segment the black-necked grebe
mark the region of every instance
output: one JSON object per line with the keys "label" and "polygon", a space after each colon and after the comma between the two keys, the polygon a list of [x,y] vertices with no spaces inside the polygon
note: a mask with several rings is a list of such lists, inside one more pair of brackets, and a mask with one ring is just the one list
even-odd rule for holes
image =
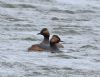
{"label": "black-necked grebe", "polygon": [[41,51],[46,50],[50,47],[49,38],[50,35],[48,29],[47,28],[43,28],[40,32],[41,33],[37,33],[39,34],[44,36],[44,37],[43,41],[39,44],[32,45],[29,49],[28,47],[28,51]]}
{"label": "black-necked grebe", "polygon": [[50,40],[50,51],[53,52],[58,52],[59,51],[59,47],[56,45],[60,42],[62,42],[59,36],[57,35],[53,35],[51,39]]}
{"label": "black-necked grebe", "polygon": [[41,33],[37,33],[44,36],[44,38],[42,42],[40,43],[43,48],[46,48],[50,46],[49,41],[50,34],[47,28],[43,28],[40,32]]}

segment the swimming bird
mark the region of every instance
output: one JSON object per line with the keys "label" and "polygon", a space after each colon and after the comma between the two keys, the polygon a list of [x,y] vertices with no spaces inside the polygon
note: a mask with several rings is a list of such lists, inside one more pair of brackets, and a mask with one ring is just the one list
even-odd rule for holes
{"label": "swimming bird", "polygon": [[60,42],[62,42],[59,36],[57,35],[53,35],[51,39],[50,40],[50,51],[53,52],[59,52],[59,47],[56,45]]}
{"label": "swimming bird", "polygon": [[46,50],[50,47],[49,38],[50,34],[47,28],[43,28],[40,32],[41,33],[37,33],[39,34],[44,36],[44,37],[43,41],[39,44],[32,45],[29,49],[28,47],[28,51],[41,51]]}
{"label": "swimming bird", "polygon": [[39,35],[43,35],[44,38],[42,42],[40,44],[44,47],[42,48],[50,46],[49,41],[50,34],[47,28],[43,28],[40,32],[40,33],[37,34]]}

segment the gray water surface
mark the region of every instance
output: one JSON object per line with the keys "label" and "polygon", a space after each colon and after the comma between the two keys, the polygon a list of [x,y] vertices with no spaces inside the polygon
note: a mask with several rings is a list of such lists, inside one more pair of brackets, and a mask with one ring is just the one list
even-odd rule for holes
{"label": "gray water surface", "polygon": [[[0,77],[100,77],[100,1],[98,0],[0,0]],[[27,52],[27,48],[34,44],[40,43],[42,41],[43,37],[36,34],[44,27],[47,27],[52,35],[55,34],[59,35],[64,42],[63,41],[64,48],[60,49],[63,53],[53,53],[45,52],[45,51],[40,53],[38,52]]]}

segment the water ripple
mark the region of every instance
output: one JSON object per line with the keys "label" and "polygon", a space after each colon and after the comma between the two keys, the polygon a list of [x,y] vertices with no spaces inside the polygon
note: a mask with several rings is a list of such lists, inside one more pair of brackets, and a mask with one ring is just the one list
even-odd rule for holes
{"label": "water ripple", "polygon": [[[81,0],[83,1],[77,0],[76,2],[73,0],[67,1],[69,0],[59,0],[61,1],[59,4],[58,0],[7,0],[1,0],[0,3],[0,55],[0,77],[52,77],[81,77],[99,77],[100,75],[100,59],[99,61],[100,55],[100,9],[99,0]],[[59,35],[64,42],[63,44],[65,48],[61,49],[62,53],[54,53],[42,52],[44,53],[30,52],[32,53],[26,52],[28,48],[28,47],[34,44],[43,40],[43,36],[38,36],[36,35],[41,29],[46,27],[50,30],[51,35],[50,39],[54,34]],[[62,3],[63,1],[68,3]]]}

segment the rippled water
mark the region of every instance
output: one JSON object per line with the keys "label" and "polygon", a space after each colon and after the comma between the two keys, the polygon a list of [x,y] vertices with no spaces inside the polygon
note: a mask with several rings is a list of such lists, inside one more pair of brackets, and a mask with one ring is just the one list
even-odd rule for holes
{"label": "rippled water", "polygon": [[[0,77],[100,77],[100,1],[98,0],[0,0]],[[34,52],[27,52],[27,48],[34,44],[41,42],[43,38],[43,37],[36,34],[44,27],[48,28],[52,35],[55,34],[59,35],[64,42],[63,43],[63,44],[65,48],[59,50],[63,51],[63,53],[54,53],[44,52],[40,53]]]}

